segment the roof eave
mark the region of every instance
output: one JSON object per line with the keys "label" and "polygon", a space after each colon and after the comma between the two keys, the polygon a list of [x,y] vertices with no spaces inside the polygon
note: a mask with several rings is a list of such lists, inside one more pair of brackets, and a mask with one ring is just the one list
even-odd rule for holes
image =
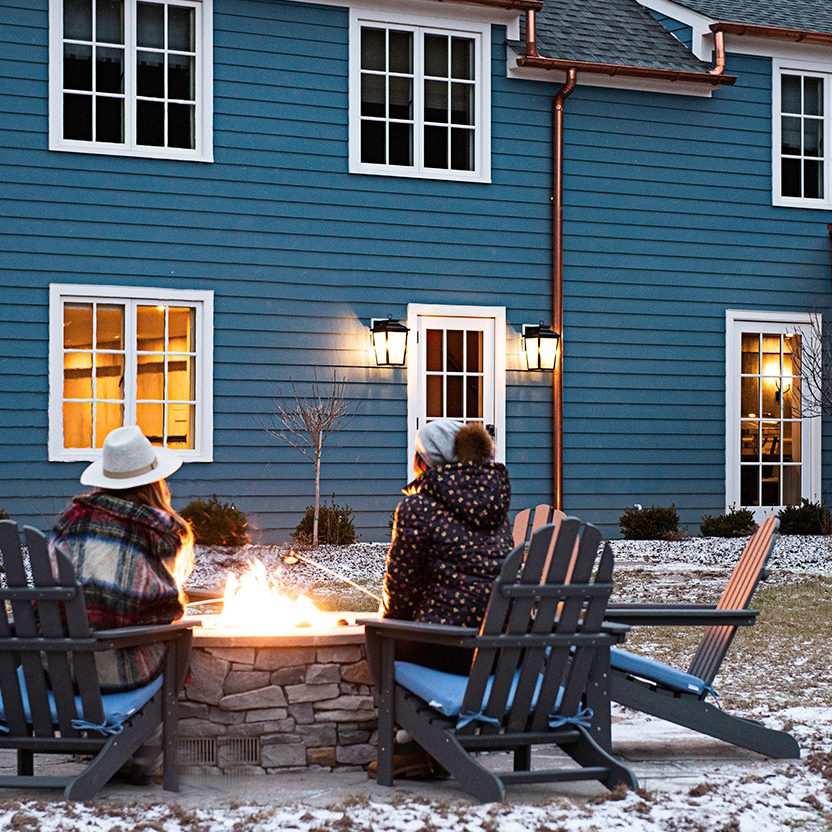
{"label": "roof eave", "polygon": [[444,2],[480,6],[518,11],[538,11],[542,9],[543,4],[543,0],[436,0],[439,2]]}
{"label": "roof eave", "polygon": [[595,74],[655,79],[671,82],[700,83],[714,85],[732,85],[737,81],[736,76],[706,72],[685,71],[647,67],[578,61],[550,58],[542,56],[522,56],[517,59],[517,65],[548,70],[566,70],[573,68],[580,72]]}
{"label": "roof eave", "polygon": [[727,34],[772,39],[800,43],[832,45],[832,33],[816,32],[789,28],[769,26],[728,21],[719,21],[710,25],[710,29],[714,32],[723,32]]}

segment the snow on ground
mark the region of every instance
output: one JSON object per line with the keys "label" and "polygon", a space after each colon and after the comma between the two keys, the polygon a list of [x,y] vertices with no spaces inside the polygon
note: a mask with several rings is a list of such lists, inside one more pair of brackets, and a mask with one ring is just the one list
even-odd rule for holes
{"label": "snow on ground", "polygon": [[280,803],[278,786],[264,790],[264,802],[195,808],[173,804],[76,803],[15,800],[0,804],[0,829],[64,832],[83,830],[90,832],[247,832],[456,832],[593,832],[597,830],[631,830],[635,832],[778,832],[788,829],[822,832],[832,825],[832,722],[828,711],[805,708],[783,714],[796,723],[793,729],[805,750],[803,761],[752,763],[744,773],[742,765],[715,767],[711,774],[683,785],[652,783],[637,792],[604,793],[588,800],[554,796],[537,803],[472,805],[469,801],[422,800],[411,797],[371,798],[360,795],[329,807]]}

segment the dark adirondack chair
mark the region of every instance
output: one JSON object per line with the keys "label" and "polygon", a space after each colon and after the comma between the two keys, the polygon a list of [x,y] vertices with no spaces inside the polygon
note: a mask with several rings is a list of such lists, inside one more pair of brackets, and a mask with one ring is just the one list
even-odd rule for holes
{"label": "dark adirondack chair", "polygon": [[689,626],[705,626],[704,634],[687,672],[617,649],[612,650],[612,700],[621,704],[770,757],[779,758],[800,758],[799,745],[789,733],[768,728],[758,722],[727,713],[707,700],[714,680],[739,626],[752,625],[759,612],[747,608],[758,585],[766,577],[766,565],[774,546],[778,522],[772,514],[761,525],[746,546],[718,603],[714,606],[677,604],[608,605],[607,619],[632,625]]}
{"label": "dark adirondack chair", "polygon": [[[33,527],[24,528],[29,563],[25,564],[17,523],[0,521],[0,550],[6,581],[0,592],[0,748],[17,750],[17,776],[0,776],[0,786],[63,788],[66,799],[90,800],[162,725],[163,788],[173,791],[178,790],[178,774],[175,755],[177,694],[183,683],[189,659],[192,626],[186,623],[93,631],[89,626],[83,593],[71,564],[59,554],[53,571],[45,536]],[[95,662],[95,653],[150,643],[166,643],[168,647],[164,674],[145,687],[124,693],[108,694],[101,693]],[[35,776],[34,754],[90,754],[94,757],[79,775],[71,777]]]}
{"label": "dark adirondack chair", "polygon": [[[638,785],[632,772],[612,757],[597,740],[609,731],[609,652],[612,645],[623,640],[627,627],[604,624],[604,613],[612,587],[613,556],[607,544],[598,556],[601,539],[598,530],[571,517],[561,522],[553,558],[549,556],[556,526],[549,524],[535,531],[527,552],[522,544],[508,554],[493,590],[482,625],[477,629],[390,620],[363,620],[379,704],[378,783],[393,785],[394,725],[402,727],[458,781],[461,786],[482,801],[501,801],[507,784],[596,779],[611,789],[621,784],[634,788]],[[450,674],[394,659],[397,640],[477,649],[467,675]],[[536,745],[557,745],[580,766],[560,769],[531,770],[531,748]],[[514,771],[493,772],[471,753],[492,750],[514,751]],[[571,584],[564,584],[565,568],[578,540],[578,555]],[[599,560],[594,582],[591,573]]]}

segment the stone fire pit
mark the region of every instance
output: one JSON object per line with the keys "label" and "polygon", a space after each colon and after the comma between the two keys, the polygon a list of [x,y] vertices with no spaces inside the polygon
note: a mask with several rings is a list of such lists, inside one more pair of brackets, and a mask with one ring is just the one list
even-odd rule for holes
{"label": "stone fire pit", "polygon": [[[332,613],[332,628],[298,629],[287,635],[256,635],[207,627],[195,629],[190,681],[179,700],[179,751],[182,767],[207,773],[245,774],[268,773],[292,767],[321,766],[363,766],[375,757],[376,716],[364,646],[363,627],[354,626],[354,614]],[[350,626],[336,626],[340,618],[350,619]]]}

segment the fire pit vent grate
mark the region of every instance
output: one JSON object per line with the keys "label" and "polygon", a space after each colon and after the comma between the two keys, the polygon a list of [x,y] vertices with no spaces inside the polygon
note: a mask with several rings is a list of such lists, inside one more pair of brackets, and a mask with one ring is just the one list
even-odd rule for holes
{"label": "fire pit vent grate", "polygon": [[184,767],[199,766],[216,766],[218,757],[217,750],[217,738],[185,737],[187,738],[178,738],[177,743],[178,760],[180,765]]}

